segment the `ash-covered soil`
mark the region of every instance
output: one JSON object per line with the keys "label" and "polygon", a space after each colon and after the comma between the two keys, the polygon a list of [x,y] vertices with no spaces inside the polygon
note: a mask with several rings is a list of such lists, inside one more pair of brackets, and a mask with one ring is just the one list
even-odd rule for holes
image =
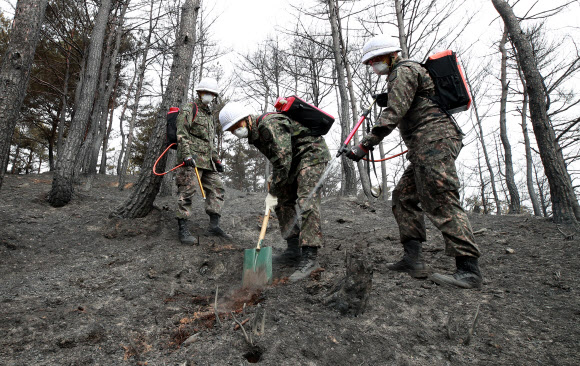
{"label": "ash-covered soil", "polygon": [[[0,365],[243,365],[253,363],[265,365],[577,365],[580,360],[579,236],[568,227],[559,227],[550,221],[526,215],[500,216],[470,215],[483,255],[480,261],[485,280],[482,290],[461,290],[440,287],[431,282],[388,271],[385,264],[401,256],[397,227],[388,203],[333,197],[323,198],[322,211],[326,246],[319,253],[324,270],[304,281],[290,285],[285,279],[293,270],[274,267],[274,284],[259,291],[240,290],[244,249],[256,246],[265,195],[229,190],[221,226],[236,237],[232,242],[205,235],[208,220],[199,198],[198,212],[189,226],[201,244],[187,247],[179,243],[174,215],[175,197],[158,197],[155,210],[146,218],[133,220],[110,220],[107,215],[130,194],[115,187],[116,177],[98,176],[90,193],[78,188],[73,202],[62,208],[51,208],[44,200],[52,179],[51,175],[6,176],[0,195]],[[324,303],[331,289],[345,274],[345,257],[354,251],[366,257],[375,266],[367,312],[357,317],[345,316]],[[451,272],[454,268],[454,259],[444,256],[442,236],[430,225],[425,257],[434,271]],[[279,251],[284,245],[274,218],[266,234],[266,244]],[[234,320],[245,323],[241,330]]]}

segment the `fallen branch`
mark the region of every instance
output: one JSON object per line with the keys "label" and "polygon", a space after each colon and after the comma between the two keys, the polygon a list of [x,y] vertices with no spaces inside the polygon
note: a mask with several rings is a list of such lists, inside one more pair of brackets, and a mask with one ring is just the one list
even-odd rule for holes
{"label": "fallen branch", "polygon": [[[241,325],[245,325],[250,319],[251,318],[247,318],[241,322]],[[239,329],[240,327],[240,325],[236,324],[234,327],[234,331]]]}

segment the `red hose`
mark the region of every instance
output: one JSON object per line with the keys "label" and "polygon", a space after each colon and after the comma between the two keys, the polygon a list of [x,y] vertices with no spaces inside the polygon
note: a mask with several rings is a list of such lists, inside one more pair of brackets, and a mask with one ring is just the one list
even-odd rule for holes
{"label": "red hose", "polygon": [[363,158],[363,160],[371,162],[379,162],[389,160],[404,154],[408,152],[408,150],[406,150],[402,152],[397,154],[383,159],[375,160],[370,160],[366,158]]}
{"label": "red hose", "polygon": [[165,150],[158,158],[155,163],[153,167],[153,173],[158,176],[162,176],[180,167],[185,165],[185,163],[183,162],[170,170],[163,173],[157,173],[156,170],[156,166],[161,158],[162,158],[173,145],[177,145],[174,143],[173,143],[169,145]]}

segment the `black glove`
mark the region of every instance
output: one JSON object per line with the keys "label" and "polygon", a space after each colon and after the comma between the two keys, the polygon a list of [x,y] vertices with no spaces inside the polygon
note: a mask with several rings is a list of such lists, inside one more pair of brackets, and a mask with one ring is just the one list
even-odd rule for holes
{"label": "black glove", "polygon": [[216,160],[214,163],[217,171],[220,172],[224,172],[224,167],[220,160]]}
{"label": "black glove", "polygon": [[184,159],[185,166],[190,167],[195,167],[196,165],[194,158],[191,156],[189,156],[185,158]]}
{"label": "black glove", "polygon": [[346,157],[352,160],[357,162],[361,160],[363,157],[367,155],[369,151],[360,144],[358,146],[354,146],[351,150],[346,153]]}
{"label": "black glove", "polygon": [[382,107],[387,107],[388,103],[388,93],[384,92],[386,93],[374,94],[372,95],[373,99],[376,99],[376,102],[377,106]]}

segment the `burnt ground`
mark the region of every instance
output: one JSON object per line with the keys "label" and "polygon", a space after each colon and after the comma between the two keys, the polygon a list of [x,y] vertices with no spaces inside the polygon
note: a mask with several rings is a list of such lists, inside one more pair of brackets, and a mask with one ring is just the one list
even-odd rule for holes
{"label": "burnt ground", "polygon": [[[91,192],[78,189],[73,202],[62,208],[51,208],[43,199],[51,186],[51,175],[6,176],[0,194],[0,365],[242,365],[251,363],[277,365],[577,365],[580,358],[579,255],[579,235],[565,239],[572,229],[526,215],[502,216],[470,215],[483,255],[480,261],[485,278],[482,290],[450,289],[386,270],[386,263],[401,256],[395,221],[387,203],[370,203],[352,198],[324,198],[322,208],[326,245],[319,255],[325,270],[302,282],[290,284],[284,280],[292,270],[275,268],[275,283],[259,292],[240,290],[243,250],[256,244],[265,195],[228,190],[222,226],[236,238],[230,242],[204,235],[208,221],[200,198],[198,214],[191,223],[191,230],[200,237],[200,246],[183,246],[177,240],[177,225],[173,217],[174,197],[158,197],[155,210],[146,218],[128,221],[108,219],[109,212],[129,195],[115,188],[115,177],[98,177]],[[375,266],[367,312],[357,317],[345,316],[323,303],[332,286],[345,275],[345,253],[352,252],[357,247]],[[453,259],[444,256],[442,238],[431,226],[425,256],[434,270],[448,272],[454,268]],[[282,249],[276,219],[271,220],[265,244]],[[240,322],[245,321],[244,330],[238,329],[232,315]],[[216,289],[218,321],[214,309]]]}

